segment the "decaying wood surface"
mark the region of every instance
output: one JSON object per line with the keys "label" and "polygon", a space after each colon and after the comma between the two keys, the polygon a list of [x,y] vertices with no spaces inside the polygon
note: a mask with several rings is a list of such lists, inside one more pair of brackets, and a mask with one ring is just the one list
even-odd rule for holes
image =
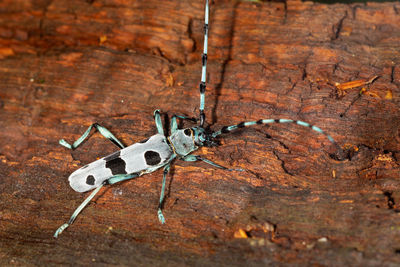
{"label": "decaying wood surface", "polygon": [[2,0],[0,4],[0,220],[0,265],[93,265],[97,264],[138,265],[236,265],[251,264],[380,265],[400,264],[400,104],[400,3],[334,4],[330,5],[297,1],[275,2],[217,1],[211,2],[208,78],[206,101],[207,121],[214,130],[224,125],[263,118],[290,118],[303,120],[319,126],[334,137],[347,152],[346,159],[340,162],[329,156],[334,150],[327,139],[303,127],[288,125],[249,128],[224,136],[220,147],[200,149],[197,153],[225,166],[245,169],[245,172],[227,172],[199,163],[176,162],[172,169],[164,207],[165,225],[159,223],[156,214],[162,175],[161,171],[108,187],[86,208],[73,225],[56,240],[51,236],[88,194],[75,193],[69,186],[67,178],[74,169],[116,150],[113,145],[96,133],[78,149],[71,152],[57,144],[60,137],[73,142],[93,121],[104,125],[127,145],[155,134],[153,111],[158,108],[167,114],[197,115],[203,31],[203,1],[65,0]]}

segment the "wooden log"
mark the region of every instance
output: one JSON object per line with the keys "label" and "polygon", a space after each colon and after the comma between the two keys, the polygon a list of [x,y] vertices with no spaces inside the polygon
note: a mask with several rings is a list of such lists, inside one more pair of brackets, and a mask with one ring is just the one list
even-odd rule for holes
{"label": "wooden log", "polygon": [[344,162],[328,156],[335,150],[326,138],[300,126],[275,125],[245,129],[223,136],[219,147],[201,149],[196,153],[227,167],[244,168],[244,172],[227,172],[199,163],[176,162],[171,171],[164,208],[166,225],[159,224],[156,214],[162,175],[160,171],[107,188],[83,211],[74,224],[57,239],[51,238],[57,227],[66,221],[87,194],[78,194],[69,187],[67,176],[77,168],[115,151],[115,147],[96,132],[80,148],[71,152],[57,144],[60,137],[73,142],[93,121],[104,125],[127,145],[155,134],[153,111],[159,108],[167,114],[197,115],[202,43],[203,1],[89,1],[5,0],[0,3],[0,202],[0,265],[95,265],[162,265],[240,265],[273,264],[364,265],[399,264],[400,140],[399,102],[400,20],[398,3],[332,4],[296,1],[272,2],[214,1],[211,5],[206,119],[212,129],[244,121],[265,118],[288,118],[304,120],[320,127],[332,136],[347,153]]}

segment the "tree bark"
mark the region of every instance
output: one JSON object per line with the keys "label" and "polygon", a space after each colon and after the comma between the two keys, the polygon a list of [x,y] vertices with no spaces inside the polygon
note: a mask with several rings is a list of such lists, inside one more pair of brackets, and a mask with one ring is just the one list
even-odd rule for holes
{"label": "tree bark", "polygon": [[162,175],[160,171],[105,188],[57,240],[52,235],[89,193],[79,194],[70,189],[67,178],[75,169],[116,151],[116,147],[96,132],[76,150],[70,151],[59,145],[57,140],[64,138],[69,142],[76,140],[92,123],[97,122],[111,130],[124,144],[130,145],[156,133],[152,111],[160,109],[167,115],[198,116],[204,12],[204,1],[30,0],[22,1],[6,0],[0,3],[0,220],[0,265],[177,265],[261,265],[268,264],[365,265],[400,264],[400,167],[400,44],[400,3],[327,4],[297,1],[250,2],[244,1],[215,1],[211,3],[206,101],[206,121],[212,130],[244,121],[272,118],[286,118],[306,121],[319,127],[334,138],[345,153],[342,161],[332,156],[337,150],[324,136],[302,126],[279,124],[246,128],[220,137],[221,146],[201,149],[195,153],[224,166],[245,171],[224,171],[202,163],[175,161],[169,176],[164,206],[165,226],[158,222],[157,211]]}

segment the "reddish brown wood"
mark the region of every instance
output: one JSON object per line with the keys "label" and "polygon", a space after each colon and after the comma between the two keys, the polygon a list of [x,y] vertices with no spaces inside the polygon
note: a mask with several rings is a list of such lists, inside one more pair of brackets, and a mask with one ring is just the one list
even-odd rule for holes
{"label": "reddish brown wood", "polygon": [[[321,127],[351,152],[345,161],[338,161],[328,156],[334,149],[325,138],[301,127],[290,125],[256,127],[225,136],[219,148],[202,148],[198,153],[222,165],[247,169],[243,172],[220,171],[201,163],[191,164],[177,161],[173,168],[164,209],[167,225],[159,225],[156,212],[162,176],[161,171],[107,188],[56,241],[52,236],[58,226],[65,222],[87,194],[77,194],[68,186],[67,177],[76,168],[114,151],[115,147],[96,133],[79,149],[71,152],[58,145],[58,139],[75,140],[92,122],[98,122],[112,130],[124,143],[131,144],[156,133],[152,113],[156,107],[169,114],[197,115],[198,109],[198,88],[202,42],[203,1],[152,1],[5,0],[0,3],[0,189],[0,265],[112,264],[125,265],[206,265],[281,264],[285,263],[327,265],[395,265],[400,263],[400,167],[400,104],[400,19],[398,3],[336,4],[328,5],[302,1],[264,2],[215,1],[211,4],[209,58],[209,82],[206,99],[207,120],[213,129],[232,123],[263,118],[290,118],[304,120]],[[365,87],[364,93],[360,95],[361,87],[349,89],[339,95],[336,84],[369,79],[377,75],[378,79]]]}

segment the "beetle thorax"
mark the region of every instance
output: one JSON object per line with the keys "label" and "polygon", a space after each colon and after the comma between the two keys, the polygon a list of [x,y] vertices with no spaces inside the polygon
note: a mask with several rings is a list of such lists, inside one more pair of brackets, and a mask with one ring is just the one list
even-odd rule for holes
{"label": "beetle thorax", "polygon": [[193,130],[189,128],[185,129],[181,129],[177,130],[173,133],[168,138],[172,146],[175,153],[180,156],[185,156],[198,149],[198,146],[196,146],[194,141]]}

